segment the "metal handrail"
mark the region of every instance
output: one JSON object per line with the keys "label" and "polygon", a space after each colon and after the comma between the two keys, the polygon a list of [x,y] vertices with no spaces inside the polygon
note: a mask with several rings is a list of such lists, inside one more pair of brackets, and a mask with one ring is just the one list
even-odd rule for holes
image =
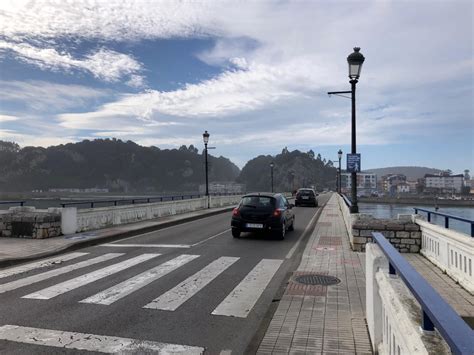
{"label": "metal handrail", "polygon": [[341,193],[340,194],[340,195],[343,199],[347,207],[351,208],[352,207],[352,203],[351,202],[347,197],[347,196]]}
{"label": "metal handrail", "polygon": [[472,220],[448,214],[442,213],[435,211],[419,208],[414,208],[415,212],[415,214],[418,214],[418,211],[422,211],[427,213],[427,222],[431,222],[431,214],[438,215],[445,217],[445,228],[449,228],[449,219],[451,219],[458,220],[463,222],[470,223],[471,227],[471,237],[474,237],[474,220]]}
{"label": "metal handrail", "polygon": [[374,240],[382,250],[389,262],[389,274],[396,274],[402,279],[422,308],[422,330],[434,330],[435,327],[448,344],[454,354],[472,354],[474,347],[474,332],[467,324],[437,292],[410,264],[391,244],[381,233],[373,232],[372,235]]}
{"label": "metal handrail", "polygon": [[[128,199],[108,200],[79,201],[75,202],[69,202],[60,204],[63,208],[67,206],[76,205],[90,204],[90,208],[94,208],[95,204],[106,203],[114,203],[114,206],[116,206],[120,203],[127,202],[131,202],[132,204],[139,203],[151,203],[153,200],[161,202],[166,201],[171,201],[189,199],[204,197],[204,195],[198,194],[187,194],[185,195],[174,195],[168,196],[148,197]],[[241,194],[225,193],[216,193],[214,194],[210,194],[210,196],[226,196],[239,195]]]}
{"label": "metal handrail", "polygon": [[0,201],[0,204],[18,204],[19,202],[20,206],[25,206],[23,205],[27,202],[25,201]]}

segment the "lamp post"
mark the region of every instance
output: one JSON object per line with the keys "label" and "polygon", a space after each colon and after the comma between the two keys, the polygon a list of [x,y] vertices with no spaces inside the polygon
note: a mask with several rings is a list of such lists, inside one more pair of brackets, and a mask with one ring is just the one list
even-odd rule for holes
{"label": "lamp post", "polygon": [[208,208],[210,208],[209,199],[209,195],[208,176],[208,147],[207,147],[210,135],[206,130],[203,134],[203,139],[205,147],[205,170],[206,190],[206,195],[208,202]]}
{"label": "lamp post", "polygon": [[273,175],[274,163],[273,160],[270,164],[271,172],[271,191],[273,194],[274,190],[274,186]]}
{"label": "lamp post", "polygon": [[342,179],[341,170],[341,161],[342,155],[343,153],[341,149],[338,152],[338,159],[339,163],[338,174],[338,183],[337,190],[338,188],[338,193],[341,193],[341,183]]}
{"label": "lamp post", "polygon": [[[353,52],[347,57],[347,61],[349,66],[349,75],[351,87],[351,91],[346,91],[328,92],[329,95],[334,94],[338,95],[345,94],[351,94],[352,107],[351,138],[351,154],[356,154],[356,104],[355,99],[356,85],[360,76],[361,68],[365,58],[360,52],[360,47],[355,47]],[[357,176],[355,171],[352,171],[351,174],[351,213],[358,213],[357,194]]]}

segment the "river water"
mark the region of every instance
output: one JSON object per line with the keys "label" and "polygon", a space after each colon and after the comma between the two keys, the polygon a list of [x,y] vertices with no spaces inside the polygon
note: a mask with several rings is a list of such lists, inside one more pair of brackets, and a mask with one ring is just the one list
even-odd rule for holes
{"label": "river water", "polygon": [[[359,212],[370,214],[377,218],[397,218],[397,214],[414,214],[414,207],[417,207],[429,210],[434,211],[434,206],[420,206],[397,204],[383,204],[359,203]],[[456,207],[440,206],[437,212],[451,215],[467,219],[474,221],[474,207]],[[471,225],[468,223],[451,219],[449,220],[450,228],[470,235]],[[434,223],[444,227],[445,217],[432,215],[431,219],[431,223]],[[419,214],[426,217],[427,213],[419,211]]]}

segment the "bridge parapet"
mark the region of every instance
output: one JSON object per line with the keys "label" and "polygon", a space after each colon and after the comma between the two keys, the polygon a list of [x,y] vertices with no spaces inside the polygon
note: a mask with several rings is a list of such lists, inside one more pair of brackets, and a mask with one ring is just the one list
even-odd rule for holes
{"label": "bridge parapet", "polygon": [[415,215],[412,217],[416,224],[420,226],[422,235],[422,245],[420,253],[446,273],[472,294],[474,294],[474,238],[470,237],[466,234],[444,228],[426,221],[421,216]]}
{"label": "bridge parapet", "polygon": [[474,333],[456,313],[411,265],[406,261],[380,233],[374,233],[374,238],[378,244],[369,243],[366,247],[366,303],[368,327],[373,347],[378,353],[403,354],[470,354],[474,348]]}

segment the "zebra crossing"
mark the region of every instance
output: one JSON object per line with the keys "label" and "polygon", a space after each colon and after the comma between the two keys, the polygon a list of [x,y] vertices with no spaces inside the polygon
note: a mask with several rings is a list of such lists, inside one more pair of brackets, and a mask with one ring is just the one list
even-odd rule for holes
{"label": "zebra crossing", "polygon": [[[23,299],[49,300],[128,269],[148,261],[154,261],[159,264],[141,272],[119,283],[79,301],[84,304],[94,304],[108,306],[157,281],[161,278],[187,265],[191,262],[200,258],[201,255],[183,254],[164,262],[159,262],[160,253],[145,253],[128,258],[126,253],[109,253],[98,256],[94,256],[88,253],[71,253],[62,256],[7,269],[0,272],[0,278],[15,277],[16,280],[0,283],[0,294],[30,286],[43,281],[54,282],[54,277],[83,269],[89,266],[98,266],[102,263],[119,258],[126,259],[35,291],[19,297]],[[221,302],[210,315],[243,318],[247,317],[282,264],[284,260],[274,259],[261,259],[255,266],[249,265],[248,272],[239,283]],[[183,281],[151,300],[144,300],[142,308],[151,310],[172,311],[176,310],[220,276],[225,274],[227,269],[239,261],[241,257],[229,257],[223,256],[211,261]],[[75,262],[65,266],[56,267],[55,263],[71,262]],[[43,271],[30,276],[21,274]],[[80,258],[88,258],[77,262],[73,259]],[[52,268],[44,272],[45,267]]]}

